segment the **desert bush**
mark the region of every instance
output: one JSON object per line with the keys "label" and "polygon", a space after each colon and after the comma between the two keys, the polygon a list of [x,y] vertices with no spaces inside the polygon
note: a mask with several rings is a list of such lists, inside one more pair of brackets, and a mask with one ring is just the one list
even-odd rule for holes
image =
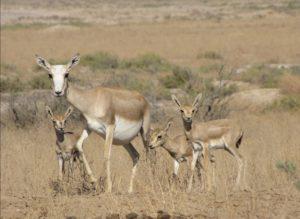
{"label": "desert bush", "polygon": [[291,95],[294,94],[300,94],[300,74],[299,76],[291,74],[285,74],[285,75],[281,77],[280,81],[279,86],[281,89],[283,93]]}
{"label": "desert bush", "polygon": [[202,66],[197,70],[201,73],[209,73],[214,71],[218,71],[220,69],[221,65],[219,64],[215,64],[217,63],[213,64],[211,64]]}
{"label": "desert bush", "polygon": [[287,111],[285,110],[292,111],[299,110],[300,108],[300,96],[298,95],[288,95],[283,97],[279,100],[276,101],[266,108],[266,111],[272,111],[276,110]]}
{"label": "desert bush", "polygon": [[114,69],[118,68],[119,64],[119,60],[117,56],[104,52],[100,52],[90,55],[86,55],[81,58],[81,63],[82,65],[90,67],[93,71],[97,70]]}
{"label": "desert bush", "polygon": [[190,80],[191,76],[191,70],[188,68],[186,68],[175,66],[172,72],[172,75],[164,76],[166,77],[162,78],[162,82],[165,88],[178,88],[188,84]]}
{"label": "desert bush", "polygon": [[1,78],[0,81],[0,92],[19,92],[24,90],[25,88],[25,84],[18,79],[5,79]]}
{"label": "desert bush", "polygon": [[268,67],[264,65],[255,65],[250,68],[245,72],[241,74],[241,80],[247,82],[257,84],[265,88],[272,88],[277,87],[281,76],[285,73],[285,69],[276,69]]}
{"label": "desert bush", "polygon": [[158,55],[153,53],[148,53],[144,54],[132,59],[124,60],[121,63],[121,68],[125,69],[130,68],[140,69],[154,73],[160,71],[167,71],[171,70],[172,66],[168,61],[162,58]]}
{"label": "desert bush", "polygon": [[286,173],[289,179],[294,185],[299,191],[300,189],[300,179],[297,177],[296,172],[296,168],[297,170],[295,163],[292,162],[287,160],[288,161],[277,161],[276,165],[277,169],[278,169]]}
{"label": "desert bush", "polygon": [[10,24],[2,25],[4,26],[0,28],[3,30],[11,30],[26,29],[30,28],[35,29],[39,29],[47,27],[49,27],[49,24],[37,22],[28,24],[20,23]]}
{"label": "desert bush", "polygon": [[295,174],[296,171],[296,167],[294,163],[290,161],[279,161],[276,163],[276,167],[281,170],[287,173],[287,174],[291,174],[291,175]]}
{"label": "desert bush", "polygon": [[215,59],[213,60],[218,59],[223,59],[222,55],[214,51],[207,51],[203,53],[199,53],[197,56],[198,59],[202,58],[209,59]]}
{"label": "desert bush", "polygon": [[117,74],[113,73],[109,78],[102,83],[103,86],[114,87],[120,87],[125,88],[129,90],[135,90],[145,95],[152,95],[153,93],[153,85],[151,81],[147,80],[139,80],[135,77],[133,76],[129,76],[129,74],[127,73]]}
{"label": "desert bush", "polygon": [[50,89],[51,87],[52,82],[51,81],[47,76],[43,74],[44,75],[35,76],[32,80],[28,82],[30,87],[30,88],[35,89]]}
{"label": "desert bush", "polygon": [[290,68],[290,72],[291,74],[300,76],[300,65],[296,65],[298,66],[294,66]]}
{"label": "desert bush", "polygon": [[16,72],[17,70],[17,69],[16,65],[13,64],[1,63],[1,71],[2,73],[7,71],[12,72]]}

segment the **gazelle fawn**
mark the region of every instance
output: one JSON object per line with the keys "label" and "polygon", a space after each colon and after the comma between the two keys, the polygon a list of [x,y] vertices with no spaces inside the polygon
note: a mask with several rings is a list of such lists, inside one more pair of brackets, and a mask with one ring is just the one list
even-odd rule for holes
{"label": "gazelle fawn", "polygon": [[[198,111],[202,94],[199,94],[195,99],[192,105],[182,105],[175,95],[171,95],[173,100],[180,112],[184,127],[185,134],[188,139],[192,144],[194,149],[201,147],[203,148],[203,167],[205,174],[205,188],[210,190],[212,185],[210,169],[209,167],[210,163],[209,164],[210,151],[214,149],[223,149],[226,151],[236,159],[238,167],[238,174],[235,181],[235,188],[239,188],[242,184],[244,187],[245,163],[243,157],[239,151],[240,146],[242,142],[243,132],[239,126],[237,125],[235,121],[228,119],[213,120],[208,122],[193,122],[194,116]],[[213,178],[213,184],[215,184],[215,180]],[[213,174],[214,172],[214,164],[213,166]],[[190,188],[192,182],[190,182]]]}
{"label": "gazelle fawn", "polygon": [[53,126],[55,130],[56,138],[56,151],[59,167],[59,180],[62,180],[65,173],[65,162],[69,160],[72,166],[73,162],[73,161],[79,158],[79,153],[76,148],[76,144],[80,136],[81,135],[74,134],[73,132],[69,132],[65,131],[66,122],[68,118],[71,114],[73,110],[72,106],[68,108],[64,115],[54,115],[50,107],[46,106],[46,110],[49,115],[50,118],[53,123]]}
{"label": "gazelle fawn", "polygon": [[69,82],[69,74],[71,69],[78,64],[80,59],[79,53],[72,58],[68,64],[64,65],[52,65],[40,56],[36,56],[37,64],[46,70],[53,83],[53,95],[57,97],[65,97],[69,103],[80,111],[87,121],[87,125],[77,143],[76,146],[82,157],[88,173],[92,182],[96,181],[85,157],[83,149],[83,142],[89,135],[93,131],[105,139],[104,150],[104,163],[106,175],[106,191],[111,193],[112,189],[110,161],[112,144],[118,145],[122,145],[131,157],[133,165],[131,171],[131,176],[129,186],[129,192],[133,192],[133,182],[136,174],[137,166],[139,159],[139,154],[131,142],[139,134],[141,135],[145,149],[148,150],[147,143],[147,136],[150,126],[150,106],[146,99],[139,92],[114,88],[98,87],[86,89],[82,89],[75,86]]}
{"label": "gazelle fawn", "polygon": [[[202,149],[203,148],[196,148],[195,151],[188,141],[186,136],[184,134],[178,135],[172,138],[168,136],[168,131],[172,123],[172,121],[168,121],[168,122],[165,128],[157,128],[151,131],[149,135],[149,145],[150,149],[155,149],[153,148],[161,147],[165,149],[170,155],[173,158],[174,162],[174,170],[173,175],[177,177],[179,168],[181,162],[186,161],[190,158],[191,158],[191,170],[193,173],[195,166],[196,162]],[[191,174],[190,178],[193,178],[193,174]],[[188,190],[192,189],[189,186]],[[192,182],[193,179],[188,180]]]}

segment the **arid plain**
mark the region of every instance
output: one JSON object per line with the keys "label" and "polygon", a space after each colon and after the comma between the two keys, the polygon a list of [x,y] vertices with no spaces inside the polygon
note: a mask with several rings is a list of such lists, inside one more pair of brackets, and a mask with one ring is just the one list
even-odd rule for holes
{"label": "arid plain", "polygon": [[[101,218],[117,213],[122,219],[131,212],[156,218],[159,210],[169,213],[172,217],[193,218],[300,218],[300,213],[300,96],[300,6],[297,1],[233,1],[108,1],[74,1],[71,6],[67,1],[61,0],[40,2],[35,0],[25,1],[2,1],[1,8],[1,218]],[[169,96],[176,93],[183,102],[191,103],[197,93],[208,91],[215,92],[220,66],[225,64],[225,73],[234,72],[226,80],[230,85],[220,97],[229,100],[228,109],[230,113],[226,117],[235,118],[246,133],[240,150],[247,162],[246,171],[247,191],[234,191],[233,186],[237,168],[233,158],[223,151],[216,151],[217,186],[214,192],[200,192],[201,183],[196,176],[192,192],[186,193],[186,181],[189,174],[187,163],[183,163],[179,175],[179,184],[170,183],[174,162],[163,148],[156,149],[157,162],[153,164],[146,158],[140,137],[136,138],[133,143],[141,155],[133,194],[128,194],[127,190],[132,162],[123,147],[113,146],[112,155],[113,193],[109,194],[102,192],[100,186],[93,187],[82,179],[78,171],[70,182],[57,183],[58,168],[55,150],[55,134],[51,123],[44,109],[45,105],[51,105],[58,113],[67,109],[57,105],[49,91],[50,85],[45,72],[37,68],[34,57],[37,53],[54,63],[67,62],[77,51],[82,55],[82,61],[70,74],[71,81],[81,87],[104,86],[116,86],[138,91],[144,94],[151,104],[153,127],[163,127],[171,116],[175,118],[170,131],[170,137],[183,132],[180,116]],[[103,173],[103,140],[93,132],[86,142],[84,147],[87,158],[98,179]],[[68,125],[68,130],[82,131],[85,122],[76,114]],[[205,106],[201,106],[199,114],[206,110]]]}

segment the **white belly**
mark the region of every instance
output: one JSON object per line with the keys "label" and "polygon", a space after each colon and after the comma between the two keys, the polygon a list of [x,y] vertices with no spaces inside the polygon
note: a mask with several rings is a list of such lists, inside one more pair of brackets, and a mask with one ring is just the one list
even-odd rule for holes
{"label": "white belly", "polygon": [[213,139],[215,140],[210,140],[209,143],[209,147],[212,149],[223,149],[225,146],[225,141],[224,143],[223,139]]}
{"label": "white belly", "polygon": [[[113,141],[116,144],[124,144],[129,143],[132,139],[136,137],[141,129],[143,120],[137,121],[131,121],[117,116],[115,120],[116,128],[115,126]],[[106,132],[106,124],[102,121],[99,119],[95,119],[87,118],[87,122],[90,129],[96,132],[105,138]]]}

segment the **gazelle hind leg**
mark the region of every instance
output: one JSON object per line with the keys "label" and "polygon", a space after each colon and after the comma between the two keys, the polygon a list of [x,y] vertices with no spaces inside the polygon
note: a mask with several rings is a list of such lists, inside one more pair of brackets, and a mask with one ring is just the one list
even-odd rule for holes
{"label": "gazelle hind leg", "polygon": [[225,149],[227,151],[233,156],[234,156],[237,162],[238,166],[238,174],[236,178],[235,185],[235,189],[238,189],[240,187],[240,183],[242,175],[244,175],[244,164],[243,157],[236,151],[228,146],[226,146]]}
{"label": "gazelle hind leg", "polygon": [[212,186],[213,190],[216,190],[216,175],[215,170],[216,172],[216,167],[215,158],[213,154],[210,153],[212,152],[209,152],[210,160],[212,168],[211,167],[212,171],[211,169],[212,173],[212,177],[211,175],[212,179]]}
{"label": "gazelle hind leg", "polygon": [[131,176],[130,181],[129,188],[128,192],[131,193],[132,193],[133,189],[133,184],[137,169],[137,164],[139,160],[139,154],[130,142],[129,144],[125,145],[124,146],[124,147],[127,151],[131,157],[132,159],[133,164]]}
{"label": "gazelle hind leg", "polygon": [[90,167],[84,153],[83,148],[83,142],[88,136],[90,132],[88,129],[84,129],[79,139],[76,144],[76,148],[78,151],[81,157],[87,173],[89,176],[91,182],[93,183],[97,181],[95,177],[94,177]]}
{"label": "gazelle hind leg", "polygon": [[104,149],[104,165],[106,168],[106,178],[107,182],[106,183],[107,187],[106,188],[106,192],[111,193],[112,189],[111,172],[110,164],[111,150],[113,139],[113,137],[115,126],[113,123],[112,125],[108,125],[106,129],[106,135]]}

